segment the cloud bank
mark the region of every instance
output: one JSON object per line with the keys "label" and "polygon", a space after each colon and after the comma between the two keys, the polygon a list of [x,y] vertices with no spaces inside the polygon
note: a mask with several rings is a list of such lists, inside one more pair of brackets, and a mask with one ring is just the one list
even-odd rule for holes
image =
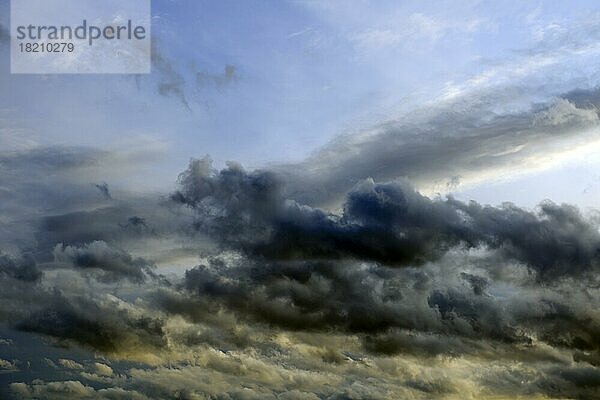
{"label": "cloud bank", "polygon": [[0,243],[0,397],[32,399],[207,398],[237,399],[460,398],[598,398],[600,354],[599,284],[600,228],[597,216],[571,205],[544,200],[531,210],[501,200],[494,206],[429,193],[436,182],[469,183],[510,169],[542,166],[597,139],[597,91],[579,90],[564,94],[548,103],[529,105],[522,111],[500,110],[483,97],[444,104],[360,134],[339,138],[302,163],[247,171],[234,161],[216,170],[209,157],[193,159],[177,179],[177,189],[154,194],[126,190],[112,182],[155,159],[140,142],[125,151],[37,146],[1,151]]}

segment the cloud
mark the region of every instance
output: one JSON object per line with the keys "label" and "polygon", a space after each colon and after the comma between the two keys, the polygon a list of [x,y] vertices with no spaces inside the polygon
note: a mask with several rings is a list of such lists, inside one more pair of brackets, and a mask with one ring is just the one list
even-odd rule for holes
{"label": "cloud", "polygon": [[107,183],[105,182],[101,183],[103,184],[94,184],[95,187],[100,191],[104,198],[108,200],[112,200],[112,196],[111,195],[110,190]]}
{"label": "cloud", "polygon": [[[234,162],[217,172],[208,159],[193,160],[179,178],[179,190],[171,195],[145,193],[121,182],[134,182],[135,167],[151,165],[163,148],[135,140],[112,150],[77,147],[12,146],[0,152],[0,323],[18,329],[0,341],[0,368],[12,372],[0,374],[17,398],[55,399],[252,398],[312,399],[361,398],[597,398],[600,345],[598,270],[600,240],[597,221],[573,206],[545,201],[533,210],[506,203],[492,206],[429,194],[441,187],[451,190],[503,174],[547,166],[567,152],[597,145],[599,90],[570,90],[552,100],[529,105],[528,87],[498,88],[492,84],[557,62],[544,53],[488,72],[467,83],[470,94],[437,99],[410,114],[356,134],[339,137],[304,161],[249,172]],[[415,13],[403,29],[380,25],[355,36],[366,44],[388,47],[416,37],[434,42],[449,32],[477,29],[477,24],[458,27]],[[161,53],[154,53],[157,92],[190,108],[186,95],[186,78]],[[226,66],[223,72],[201,71],[196,77],[201,86],[225,87],[239,79],[237,68]]]}
{"label": "cloud", "polygon": [[[189,169],[180,175],[181,190],[172,195],[172,199],[196,210],[196,228],[221,244],[221,252],[202,265],[187,271],[178,293],[164,290],[156,298],[156,304],[168,314],[181,315],[192,323],[207,321],[207,315],[197,310],[231,311],[245,323],[282,331],[341,332],[361,338],[362,351],[391,357],[399,353],[419,357],[454,356],[514,359],[516,348],[527,362],[567,363],[561,352],[597,351],[600,347],[596,339],[599,328],[593,316],[593,306],[581,297],[570,298],[572,290],[581,290],[596,279],[600,250],[600,236],[596,221],[584,218],[576,207],[545,202],[532,212],[507,203],[497,207],[424,196],[407,182],[379,183],[366,179],[349,192],[339,214],[297,204],[284,198],[283,184],[269,171],[247,172],[234,163],[221,171],[213,170],[209,159],[192,160]],[[210,343],[218,342],[203,336]]]}
{"label": "cloud", "polygon": [[235,66],[227,64],[224,68],[223,74],[215,74],[208,72],[201,71],[196,73],[196,82],[199,87],[203,87],[207,85],[213,85],[217,87],[222,87],[234,83],[239,79],[237,71]]}
{"label": "cloud", "polygon": [[152,44],[151,62],[153,67],[156,71],[158,76],[157,90],[161,96],[174,97],[180,101],[187,111],[192,111],[185,93],[186,82],[184,76],[178,72],[171,62],[160,52],[156,42],[153,39]]}
{"label": "cloud", "polygon": [[14,363],[15,362],[13,362],[6,360],[0,358],[0,371],[12,371],[17,369]]}
{"label": "cloud", "polygon": [[536,212],[527,211],[511,204],[505,204],[500,207],[482,206],[474,202],[465,203],[452,199],[431,199],[422,195],[405,182],[377,184],[371,179],[364,180],[348,194],[340,215],[288,201],[283,197],[282,184],[269,172],[247,173],[237,165],[232,164],[221,172],[213,171],[209,159],[192,161],[188,170],[179,177],[183,189],[173,195],[172,199],[194,208],[199,216],[196,227],[254,257],[263,257],[269,260],[329,260],[352,259],[378,262],[389,266],[417,265],[438,259],[450,249],[456,247],[475,248],[481,246],[500,249],[509,257],[526,264],[543,280],[576,275],[595,270],[600,260],[600,235],[594,223],[586,221],[575,207],[547,202],[541,204]]}
{"label": "cloud", "polygon": [[33,332],[50,336],[67,344],[70,342],[96,349],[107,354],[119,354],[124,357],[129,357],[141,360],[151,360],[151,356],[143,353],[152,348],[158,351],[166,345],[166,339],[163,335],[163,322],[158,318],[147,315],[139,315],[133,307],[108,296],[97,298],[73,297],[57,293],[39,293],[38,296],[47,298],[45,303],[32,304],[29,308],[31,310],[27,316],[21,316],[22,320],[15,327],[26,332]]}
{"label": "cloud", "polygon": [[[31,374],[11,386],[14,395],[26,398],[62,398],[68,393],[75,398],[200,398],[210,396],[229,398],[435,398],[503,396],[594,397],[600,333],[596,311],[600,305],[596,294],[600,235],[597,222],[573,206],[544,201],[532,211],[507,203],[491,206],[439,196],[426,196],[404,178],[383,182],[364,177],[351,184],[336,209],[321,208],[293,195],[294,175],[282,174],[280,169],[247,171],[235,162],[218,171],[208,158],[193,160],[178,178],[179,189],[169,196],[135,196],[120,190],[109,203],[89,182],[88,168],[118,158],[115,153],[58,149],[3,153],[5,185],[16,188],[23,199],[40,183],[46,183],[48,209],[29,199],[36,213],[30,220],[18,219],[12,226],[27,223],[35,234],[20,258],[11,252],[0,258],[0,319],[23,334],[43,335],[69,351],[89,351],[90,356],[42,355],[55,361],[51,376]],[[536,128],[539,135],[572,136],[564,130],[595,125],[595,109],[566,99],[539,108],[522,119],[523,133]],[[162,278],[150,255],[186,246],[196,256],[175,273]],[[491,116],[495,138],[502,143],[497,115]],[[73,204],[61,205],[59,192],[69,193]],[[43,170],[52,171],[50,181],[45,181]],[[5,234],[13,238],[17,231],[10,228]],[[495,157],[513,157],[502,150]]]}
{"label": "cloud", "polygon": [[[155,236],[161,233],[162,228],[175,229],[177,218],[165,207],[161,206],[161,200],[158,196],[137,192],[129,181],[134,178],[139,167],[155,161],[164,148],[143,140],[136,139],[117,150],[80,147],[40,147],[12,150],[8,149],[0,152],[0,164],[3,170],[0,180],[0,191],[4,199],[0,207],[0,240],[3,252],[14,255],[28,249],[40,261],[49,261],[53,249],[59,243],[79,246],[97,240],[102,240],[122,246],[131,238]],[[101,176],[116,183],[109,188],[101,185],[101,191],[90,182],[90,176],[94,180]],[[127,225],[133,217],[145,219],[147,229]],[[156,224],[158,218],[161,222]]]}
{"label": "cloud", "polygon": [[568,96],[543,105],[535,105],[526,110],[505,112],[495,110],[493,100],[504,96],[496,89],[473,94],[415,111],[402,119],[390,121],[358,134],[340,136],[301,163],[273,167],[273,171],[282,176],[287,185],[286,190],[288,196],[302,203],[313,205],[337,206],[344,194],[360,180],[370,177],[377,181],[389,181],[403,176],[424,190],[431,191],[461,176],[461,183],[468,184],[498,175],[511,176],[529,169],[542,168],[560,157],[561,153],[598,144],[593,129],[598,127],[598,115],[594,104],[589,104],[597,96],[594,91],[580,91],[577,105],[568,100]]}
{"label": "cloud", "polygon": [[15,260],[8,256],[0,254],[0,277],[6,277],[27,282],[38,282],[41,278],[43,274],[41,270],[38,267],[35,261],[31,257],[27,255],[20,259]]}
{"label": "cloud", "polygon": [[153,265],[149,262],[141,258],[134,258],[127,253],[120,249],[110,247],[107,243],[100,241],[95,241],[81,247],[67,246],[60,244],[55,247],[53,254],[56,261],[60,263],[66,263],[73,266],[73,268],[88,271],[98,280],[105,283],[116,282],[126,279],[134,283],[141,283],[145,281],[147,274],[152,274],[152,269]]}
{"label": "cloud", "polygon": [[[573,124],[577,126],[580,124],[584,125],[587,123],[594,124],[599,121],[596,105],[592,103],[591,108],[579,108],[573,103],[565,99],[559,99],[548,108],[535,114],[533,123],[534,125],[551,126],[549,127]],[[586,107],[590,107],[589,103]]]}
{"label": "cloud", "polygon": [[83,365],[73,360],[65,359],[59,359],[58,362],[62,367],[69,369],[79,370],[83,370]]}
{"label": "cloud", "polygon": [[145,400],[149,398],[135,391],[130,391],[119,388],[94,389],[93,387],[85,385],[79,381],[46,382],[42,381],[35,381],[30,385],[23,383],[12,383],[10,386],[14,394],[23,399],[39,399],[58,400],[67,397],[71,399],[88,399],[111,400],[127,399],[136,400]]}
{"label": "cloud", "polygon": [[101,376],[111,376],[113,375],[113,371],[111,367],[105,364],[99,363],[95,362],[97,363],[94,363],[94,368],[96,373]]}

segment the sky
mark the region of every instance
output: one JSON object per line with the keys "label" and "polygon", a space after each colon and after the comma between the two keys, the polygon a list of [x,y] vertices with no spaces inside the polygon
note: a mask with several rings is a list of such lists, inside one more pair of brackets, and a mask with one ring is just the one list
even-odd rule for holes
{"label": "sky", "polygon": [[0,394],[1,398],[175,399],[544,398],[600,398],[599,342],[600,202],[600,6],[594,1],[204,1],[152,0],[152,72],[148,74],[10,74],[9,1],[0,0]]}

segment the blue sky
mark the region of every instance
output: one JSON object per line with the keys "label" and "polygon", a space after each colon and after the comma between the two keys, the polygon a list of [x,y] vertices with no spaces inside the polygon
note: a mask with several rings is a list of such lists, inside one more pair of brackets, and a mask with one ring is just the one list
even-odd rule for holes
{"label": "blue sky", "polygon": [[[482,88],[528,87],[527,93],[514,104],[498,101],[496,108],[518,109],[578,87],[587,88],[597,85],[595,40],[600,36],[593,25],[600,17],[593,2],[506,2],[460,1],[456,2],[280,1],[153,1],[153,32],[159,54],[169,65],[167,72],[155,66],[153,74],[136,79],[132,76],[8,75],[8,57],[3,58],[0,101],[5,129],[21,132],[22,142],[119,147],[133,146],[139,141],[164,151],[160,168],[155,167],[154,182],[169,183],[190,157],[210,154],[220,166],[227,160],[236,160],[251,168],[305,158],[338,135],[365,131],[382,122],[398,120],[415,108],[428,107],[448,97],[466,96]],[[160,83],[176,81],[182,94],[159,94]],[[7,26],[8,1],[1,1],[2,24]],[[231,66],[229,79],[225,76],[226,66]]]}

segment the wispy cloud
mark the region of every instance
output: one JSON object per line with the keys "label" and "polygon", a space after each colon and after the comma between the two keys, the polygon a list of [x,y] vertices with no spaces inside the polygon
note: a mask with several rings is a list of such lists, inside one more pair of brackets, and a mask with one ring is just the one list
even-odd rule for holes
{"label": "wispy cloud", "polygon": [[454,22],[432,17],[421,13],[416,13],[409,15],[405,20],[396,20],[393,27],[371,27],[352,35],[351,40],[358,46],[363,49],[384,48],[393,46],[397,46],[407,48],[414,46],[414,42],[420,40],[429,44],[433,44],[446,35],[450,33],[471,33],[477,30],[483,23],[481,20],[459,21]]}

